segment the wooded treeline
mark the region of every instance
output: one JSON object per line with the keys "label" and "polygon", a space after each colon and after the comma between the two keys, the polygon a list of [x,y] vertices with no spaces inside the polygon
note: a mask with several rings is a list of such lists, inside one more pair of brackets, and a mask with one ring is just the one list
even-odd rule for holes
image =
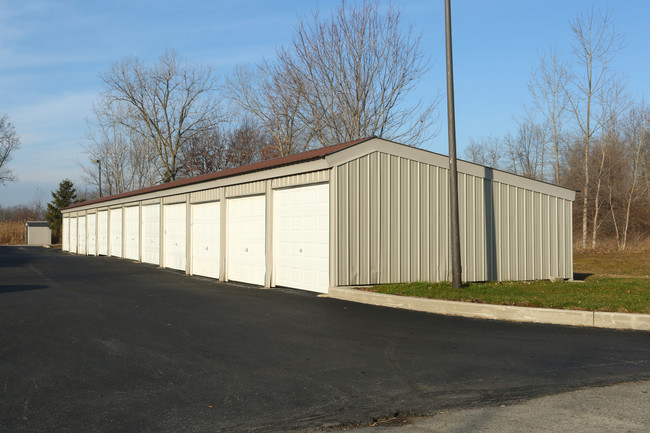
{"label": "wooded treeline", "polygon": [[517,117],[518,129],[504,137],[486,137],[471,141],[462,154],[465,159],[540,180],[555,183],[578,191],[574,209],[574,237],[577,248],[588,249],[613,246],[621,250],[646,243],[650,232],[650,108],[643,99],[634,96],[633,90],[627,89],[624,77],[613,69],[613,60],[624,47],[623,39],[615,27],[610,12],[590,10],[570,23],[573,36],[573,51],[565,54],[551,48],[540,57],[538,66],[529,79],[530,100],[523,115]]}
{"label": "wooded treeline", "polygon": [[[413,97],[431,62],[420,48],[420,36],[402,22],[399,9],[366,1],[352,6],[343,3],[326,18],[317,13],[298,22],[291,42],[257,65],[236,67],[229,77],[217,77],[211,67],[187,63],[174,51],[165,52],[152,66],[132,57],[117,62],[101,76],[105,89],[95,102],[94,118],[89,121],[89,138],[86,148],[90,160],[101,161],[102,194],[109,195],[215,171],[372,135],[418,146],[435,134],[439,94],[423,101]],[[583,249],[604,246],[611,240],[619,250],[644,241],[650,232],[650,108],[626,86],[624,77],[613,68],[616,56],[625,46],[609,12],[592,9],[571,22],[573,52],[563,53],[551,48],[540,57],[538,66],[529,78],[530,101],[517,119],[518,129],[504,137],[486,137],[471,140],[462,153],[468,160],[578,190],[574,210],[575,244]],[[83,167],[88,184],[99,187],[98,166],[89,163]]]}
{"label": "wooded treeline", "polygon": [[[275,56],[256,65],[236,67],[229,77],[218,78],[211,67],[187,63],[175,51],[166,51],[154,65],[145,64],[137,58],[127,58],[115,63],[110,70],[101,75],[105,90],[95,102],[93,119],[89,121],[89,139],[85,147],[91,161],[101,161],[102,194],[107,195],[141,188],[183,177],[193,176],[373,135],[417,146],[432,136],[439,96],[420,101],[413,96],[419,81],[428,69],[431,61],[420,49],[420,36],[402,22],[400,11],[391,5],[385,7],[377,1],[363,1],[351,6],[344,2],[328,16],[322,17],[319,13],[298,22],[291,43],[278,49]],[[99,187],[98,166],[89,162],[83,169],[88,183]]]}

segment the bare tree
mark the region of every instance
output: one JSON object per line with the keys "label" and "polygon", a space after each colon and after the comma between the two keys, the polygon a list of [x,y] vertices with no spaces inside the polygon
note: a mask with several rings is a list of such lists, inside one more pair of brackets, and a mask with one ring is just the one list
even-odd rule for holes
{"label": "bare tree", "polygon": [[601,114],[599,120],[601,127],[600,139],[595,141],[594,146],[598,155],[594,181],[595,184],[593,198],[592,233],[592,249],[596,249],[598,237],[600,209],[603,204],[601,198],[604,176],[607,170],[611,170],[612,164],[608,159],[614,159],[614,153],[612,148],[620,144],[618,126],[622,113],[628,108],[628,99],[626,94],[624,94],[624,85],[621,81],[613,79],[608,81],[606,86],[598,95],[598,100],[595,108],[599,110]]}
{"label": "bare tree", "polygon": [[504,147],[507,158],[507,167],[510,171],[523,176],[540,180],[544,180],[544,162],[546,137],[544,128],[536,123],[533,119],[528,118],[523,120],[518,121],[519,127],[516,136],[509,134],[504,138]]}
{"label": "bare tree", "polygon": [[0,184],[4,184],[7,182],[15,181],[15,177],[7,165],[12,159],[13,155],[20,147],[20,141],[16,133],[13,125],[9,120],[7,114],[2,114],[0,117]]}
{"label": "bare tree", "polygon": [[183,177],[192,177],[218,171],[226,168],[226,152],[227,148],[226,139],[223,133],[220,129],[207,130],[194,136],[182,150],[182,167],[180,173]]}
{"label": "bare tree", "polygon": [[400,12],[393,7],[381,8],[378,2],[363,1],[360,5],[348,7],[344,2],[326,19],[322,19],[316,11],[310,21],[303,19],[299,21],[291,46],[278,50],[278,71],[291,77],[284,79],[305,90],[306,97],[302,98],[300,114],[303,123],[311,126],[317,144],[324,145],[375,135],[414,145],[420,144],[435,133],[430,126],[436,121],[435,112],[439,99],[439,94],[426,103],[421,100],[412,105],[406,104],[405,99],[415,91],[420,80],[428,69],[430,63],[420,48],[421,35],[415,35],[411,27],[403,28]]}
{"label": "bare tree", "polygon": [[159,174],[163,181],[174,180],[179,170],[178,157],[183,147],[196,135],[217,126],[223,119],[214,93],[217,89],[217,81],[212,70],[204,66],[195,66],[182,63],[174,51],[167,51],[154,66],[146,66],[136,58],[126,59],[113,65],[110,71],[100,76],[107,88],[102,96],[105,106],[111,108],[102,114],[111,118],[111,123],[122,125],[137,134],[156,151],[159,164]]}
{"label": "bare tree", "polygon": [[566,93],[571,113],[581,135],[583,151],[584,177],[582,189],[582,247],[587,248],[589,202],[590,196],[590,173],[589,166],[591,139],[601,126],[594,105],[600,94],[607,87],[607,83],[610,78],[609,69],[612,59],[622,47],[622,40],[620,36],[615,30],[613,22],[608,12],[595,13],[593,9],[589,12],[580,16],[570,25],[574,36],[574,52],[577,72],[573,73],[566,88]]}
{"label": "bare tree", "polygon": [[272,144],[271,156],[264,153],[272,139],[266,134],[266,130],[249,119],[245,117],[236,121],[230,122],[220,128],[198,134],[192,139],[188,146],[183,149],[181,175],[185,177],[194,176],[210,173],[229,168],[242,166],[275,156],[275,148]]}
{"label": "bare tree", "polygon": [[29,203],[29,207],[32,211],[34,220],[39,220],[43,219],[44,215],[44,192],[38,185],[35,190],[33,199]]}
{"label": "bare tree", "polygon": [[469,161],[492,168],[502,168],[502,162],[504,151],[503,146],[499,138],[492,136],[485,136],[478,140],[471,138],[468,146],[463,149],[463,157]]}
{"label": "bare tree", "polygon": [[229,98],[241,109],[253,116],[257,121],[263,125],[270,135],[272,140],[266,151],[266,156],[270,158],[305,151],[310,145],[314,132],[313,124],[305,121],[305,116],[300,114],[305,105],[307,96],[303,85],[298,76],[288,69],[286,64],[275,64],[265,61],[255,69],[240,67],[236,68],[232,76],[227,83]]}
{"label": "bare tree", "polygon": [[[99,166],[90,161],[97,160],[101,161],[102,193],[109,195],[116,194],[131,190],[134,174],[133,170],[132,151],[133,144],[130,139],[136,134],[115,119],[128,117],[125,107],[114,104],[108,104],[106,100],[101,99],[95,103],[94,109],[95,119],[87,121],[88,129],[88,142],[83,146],[90,159],[86,163],[81,165],[85,179],[88,183],[96,185],[99,191]],[[119,113],[110,111],[119,109]]]}
{"label": "bare tree", "polygon": [[552,48],[541,57],[539,67],[530,77],[528,87],[533,99],[534,106],[544,117],[549,125],[554,161],[554,182],[560,185],[560,148],[562,133],[563,119],[566,114],[567,102],[565,90],[569,76],[566,65],[561,60],[556,50]]}
{"label": "bare tree", "polygon": [[630,111],[626,127],[626,140],[628,148],[627,152],[630,157],[630,161],[628,173],[630,179],[626,193],[625,213],[622,244],[620,244],[620,249],[626,249],[630,224],[630,218],[632,210],[632,203],[643,193],[639,187],[643,161],[646,157],[650,143],[650,110],[646,107],[644,101],[638,106]]}
{"label": "bare tree", "polygon": [[244,118],[241,122],[228,133],[228,148],[226,152],[227,164],[230,167],[236,167],[256,162],[262,159],[264,149],[268,141],[266,136],[248,119]]}

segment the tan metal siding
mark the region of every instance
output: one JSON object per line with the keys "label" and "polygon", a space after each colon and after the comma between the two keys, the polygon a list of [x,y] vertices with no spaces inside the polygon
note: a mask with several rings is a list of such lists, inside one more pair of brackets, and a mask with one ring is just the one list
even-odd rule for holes
{"label": "tan metal siding", "polygon": [[564,265],[562,278],[573,278],[573,268],[572,264],[573,260],[572,249],[573,249],[572,234],[572,230],[568,228],[571,227],[570,221],[572,212],[572,204],[570,201],[562,199],[564,209],[561,238],[563,243],[563,246],[561,251]]}
{"label": "tan metal siding", "polygon": [[[175,195],[163,197],[163,204],[169,204],[186,203],[187,201],[187,194],[177,194],[179,195]],[[129,205],[131,203],[129,203],[125,205]]]}
{"label": "tan metal siding", "polygon": [[348,240],[349,226],[349,220],[348,167],[349,166],[345,165],[337,169],[338,178],[337,179],[337,188],[338,190],[337,199],[338,219],[337,217],[338,235],[338,273],[338,283],[343,286],[350,285],[349,252],[349,244]]}
{"label": "tan metal siding", "polygon": [[[369,280],[371,284],[378,284],[380,280],[380,238],[381,234],[380,229],[380,212],[374,212],[369,214],[369,222],[368,233],[370,249],[369,252]],[[369,186],[369,209],[379,209],[380,197],[379,178],[380,180],[379,153],[374,153],[369,156],[368,184]]]}
{"label": "tan metal siding", "polygon": [[264,194],[266,187],[266,181],[264,180],[262,181],[252,182],[240,184],[229,186],[225,188],[225,197],[227,198],[250,195]]}
{"label": "tan metal siding", "polygon": [[[433,281],[450,280],[449,250],[448,169],[396,156],[375,152],[341,164],[337,169],[337,280],[339,285],[357,285],[425,280]],[[461,233],[461,252],[464,281],[545,279],[555,275],[571,279],[572,257],[570,241],[570,223],[571,201],[492,180],[490,170],[486,168],[484,177],[466,173],[459,173],[459,213]]]}
{"label": "tan metal siding", "polygon": [[419,272],[419,266],[420,262],[419,257],[421,256],[420,247],[420,228],[419,224],[420,208],[419,194],[420,180],[420,174],[419,169],[420,163],[416,161],[409,161],[409,174],[410,190],[408,214],[410,221],[409,226],[411,231],[407,235],[409,242],[409,249],[408,253],[410,268],[409,280],[416,281],[421,279]]}
{"label": "tan metal siding", "polygon": [[400,225],[397,229],[399,234],[399,267],[401,274],[402,281],[411,281],[410,270],[409,244],[410,224],[410,205],[409,160],[404,158],[399,158],[399,184],[400,188],[399,195],[400,200],[398,209]]}
{"label": "tan metal siding", "polygon": [[359,159],[358,179],[359,191],[359,241],[358,252],[359,262],[358,266],[359,280],[370,282],[370,217],[369,213],[370,207],[370,188],[369,169],[370,160],[369,156],[364,156]]}
{"label": "tan metal siding", "polygon": [[281,188],[316,183],[321,183],[329,181],[330,170],[321,170],[319,171],[305,173],[273,179],[272,182],[272,188]]}
{"label": "tan metal siding", "polygon": [[359,232],[360,234],[359,221],[360,206],[359,197],[359,177],[358,160],[352,161],[348,164],[348,211],[349,219],[348,224],[350,229],[348,236],[348,244],[350,248],[349,259],[349,272],[350,284],[361,284],[359,280]]}
{"label": "tan metal siding", "polygon": [[419,222],[420,224],[420,243],[422,250],[419,261],[420,275],[419,280],[431,280],[430,273],[429,263],[430,249],[429,244],[431,224],[429,223],[430,209],[429,205],[430,173],[432,167],[427,164],[420,164],[421,173],[420,194],[419,198],[420,206]]}
{"label": "tan metal siding", "polygon": [[223,188],[213,188],[211,189],[203,190],[190,193],[190,203],[197,203],[217,201],[222,199],[223,193]]}
{"label": "tan metal siding", "polygon": [[402,281],[400,270],[400,264],[399,257],[402,253],[400,250],[400,227],[401,223],[400,216],[400,195],[401,191],[399,179],[400,171],[400,165],[398,157],[391,155],[389,161],[390,206],[389,219],[390,243],[388,247],[389,261],[389,271],[388,282],[395,282]]}
{"label": "tan metal siding", "polygon": [[[378,200],[377,206],[379,210],[377,216],[379,220],[379,232],[377,236],[377,246],[379,258],[379,283],[386,283],[390,282],[391,257],[393,256],[390,249],[392,235],[391,230],[391,206],[390,208],[391,199],[390,164],[390,155],[378,153],[379,164],[375,176],[379,183]],[[385,247],[387,243],[389,247]]]}

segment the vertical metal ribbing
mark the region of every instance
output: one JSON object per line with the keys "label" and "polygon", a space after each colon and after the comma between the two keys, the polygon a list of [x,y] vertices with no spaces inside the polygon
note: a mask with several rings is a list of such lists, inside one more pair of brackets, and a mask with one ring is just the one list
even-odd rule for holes
{"label": "vertical metal ribbing", "polygon": [[337,235],[339,228],[338,220],[339,216],[338,201],[339,194],[338,189],[338,167],[334,166],[331,170],[329,177],[329,200],[330,205],[329,214],[329,287],[336,287],[341,283],[338,275],[338,260],[340,248]]}

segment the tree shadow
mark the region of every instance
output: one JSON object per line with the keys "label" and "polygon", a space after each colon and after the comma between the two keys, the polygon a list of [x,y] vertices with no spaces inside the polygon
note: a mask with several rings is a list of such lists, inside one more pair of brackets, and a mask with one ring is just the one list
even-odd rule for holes
{"label": "tree shadow", "polygon": [[485,252],[486,264],[486,277],[488,281],[494,281],[498,280],[497,260],[496,234],[495,209],[493,185],[493,179],[494,175],[492,169],[488,167],[484,167],[484,178],[483,182],[484,194],[484,210],[486,251]]}

